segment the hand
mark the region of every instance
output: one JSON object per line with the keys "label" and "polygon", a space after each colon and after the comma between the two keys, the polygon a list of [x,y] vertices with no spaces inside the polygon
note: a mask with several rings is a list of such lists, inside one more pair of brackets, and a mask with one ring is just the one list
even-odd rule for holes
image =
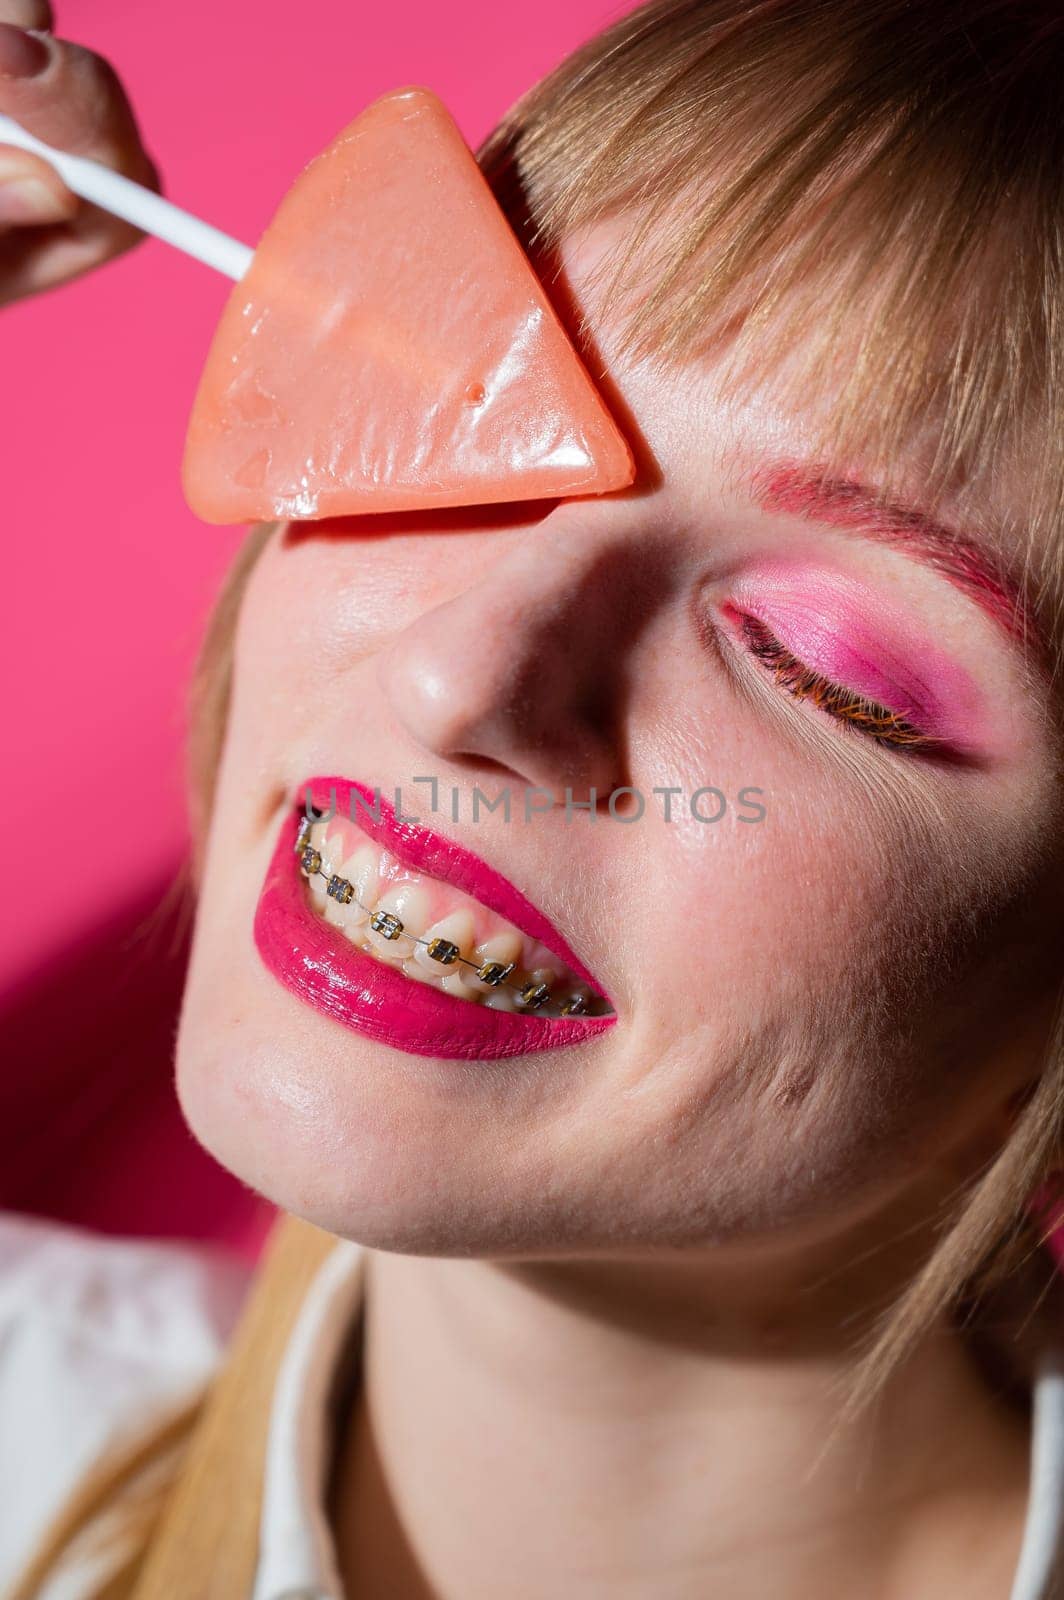
{"label": "hand", "polygon": [[[157,173],[142,146],[136,123],[121,84],[109,64],[86,49],[50,36],[52,17],[48,0],[0,0],[0,109],[46,143],[110,166],[139,183],[158,189]],[[125,251],[144,236],[138,230],[74,196],[48,162],[0,142],[0,306],[67,281]]]}

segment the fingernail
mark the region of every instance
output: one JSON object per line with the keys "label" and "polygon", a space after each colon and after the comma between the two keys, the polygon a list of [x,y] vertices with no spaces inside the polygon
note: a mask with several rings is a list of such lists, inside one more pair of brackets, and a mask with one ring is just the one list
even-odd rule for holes
{"label": "fingernail", "polygon": [[0,225],[21,225],[46,223],[65,219],[69,214],[69,207],[55,190],[36,177],[27,176],[0,183]]}
{"label": "fingernail", "polygon": [[31,78],[43,71],[50,59],[49,47],[39,34],[0,22],[0,78],[21,79]]}

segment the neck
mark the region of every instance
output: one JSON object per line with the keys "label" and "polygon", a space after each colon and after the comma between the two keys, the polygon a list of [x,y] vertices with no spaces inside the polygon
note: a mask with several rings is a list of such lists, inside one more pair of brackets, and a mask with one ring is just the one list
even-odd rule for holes
{"label": "neck", "polygon": [[332,1508],[346,1590],[370,1600],[495,1600],[498,1594],[704,1598],[810,1600],[827,1592],[905,1600],[975,1600],[1007,1594],[1019,1553],[1028,1492],[1029,1420],[993,1393],[957,1332],[944,1321],[922,1338],[871,1410],[839,1429],[840,1385],[852,1368],[854,1337],[897,1288],[903,1268],[898,1246],[860,1258],[851,1237],[844,1271],[833,1270],[828,1247],[770,1262],[670,1261],[511,1263],[368,1254],[363,1389],[341,1450]]}

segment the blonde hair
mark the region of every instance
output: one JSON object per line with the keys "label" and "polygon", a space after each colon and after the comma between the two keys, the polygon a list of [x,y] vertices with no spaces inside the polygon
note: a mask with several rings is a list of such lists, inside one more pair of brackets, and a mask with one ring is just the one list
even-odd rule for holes
{"label": "blonde hair", "polygon": [[[519,101],[479,153],[485,173],[546,277],[565,238],[621,212],[632,216],[625,244],[602,277],[603,307],[621,319],[623,349],[666,364],[712,348],[728,352],[723,381],[736,391],[771,378],[793,397],[830,383],[834,401],[817,442],[826,470],[843,472],[856,452],[889,494],[914,432],[933,417],[937,447],[925,471],[924,498],[932,509],[947,490],[980,521],[979,496],[1013,462],[1023,463],[1028,498],[1021,525],[1002,521],[1023,551],[1030,603],[1055,629],[1064,567],[1064,133],[1059,86],[1064,77],[1064,18],[1053,0],[939,0],[915,14],[909,0],[655,0],[592,40]],[[132,1559],[106,1600],[202,1600],[245,1593],[254,1570],[254,1526],[264,1410],[280,1345],[325,1237],[289,1219],[280,1229],[226,1367],[194,1435],[189,1458],[144,1561]],[[1041,1074],[1002,1147],[937,1220],[937,1240],[919,1273],[861,1346],[842,1412],[856,1416],[944,1311],[992,1322],[1019,1283],[1021,1305],[1007,1315],[1006,1340],[1051,1289],[1049,1260],[1038,1253],[1047,1231],[1027,1203],[1064,1162],[1064,1013],[1059,1014]],[[191,762],[195,835],[202,844],[225,730],[235,625],[244,586],[270,530],[256,530],[242,551],[220,598],[196,674]],[[113,1467],[53,1536],[33,1571],[45,1572],[117,1481]],[[228,1547],[218,1516],[218,1485],[242,1485],[240,1532]],[[856,349],[848,370],[839,373],[838,349]],[[577,329],[593,365],[593,328]]]}

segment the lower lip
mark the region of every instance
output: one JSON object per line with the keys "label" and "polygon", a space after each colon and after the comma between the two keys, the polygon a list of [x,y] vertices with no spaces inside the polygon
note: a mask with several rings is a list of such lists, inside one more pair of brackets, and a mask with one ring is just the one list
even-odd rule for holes
{"label": "lower lip", "polygon": [[455,1060],[494,1059],[568,1047],[601,1035],[615,1023],[615,1016],[542,1018],[492,1010],[418,983],[358,950],[340,931],[317,916],[307,900],[294,846],[301,818],[296,814],[286,819],[260,895],[254,922],[254,940],[267,969],[299,999],[355,1032],[408,1053]]}

